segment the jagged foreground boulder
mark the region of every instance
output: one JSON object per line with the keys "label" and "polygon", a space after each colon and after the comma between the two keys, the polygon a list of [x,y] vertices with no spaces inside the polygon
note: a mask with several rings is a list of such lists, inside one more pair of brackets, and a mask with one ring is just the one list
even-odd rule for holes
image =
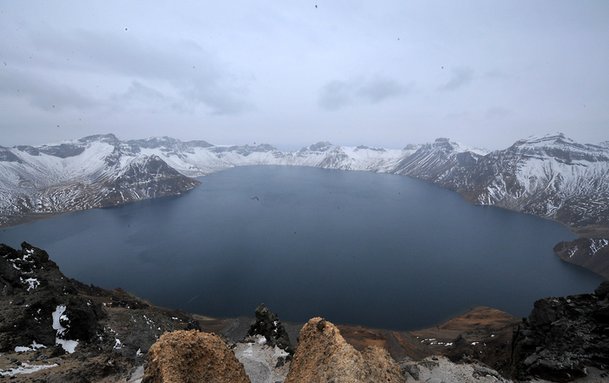
{"label": "jagged foreground boulder", "polygon": [[250,383],[243,366],[236,358],[234,354],[222,339],[216,335],[193,330],[187,331],[182,330],[164,334],[149,350],[148,363],[142,383],[187,383],[191,382],[222,383]]}
{"label": "jagged foreground boulder", "polygon": [[298,346],[285,383],[320,382],[348,383],[371,382],[405,382],[398,365],[385,350],[378,348],[369,348],[361,353],[347,343],[336,326],[321,318],[313,318],[303,327],[300,333]]}
{"label": "jagged foreground boulder", "polygon": [[269,309],[264,304],[260,304],[256,309],[255,313],[256,321],[250,328],[248,332],[249,337],[258,335],[263,336],[266,340],[266,344],[272,347],[276,346],[292,355],[293,353],[293,349],[288,334],[283,325],[279,320],[278,316]]}
{"label": "jagged foreground boulder", "polygon": [[584,294],[566,297],[541,299],[536,302],[531,313],[515,331],[513,341],[513,376],[518,379],[537,377],[556,382],[565,382],[588,376],[591,367],[604,372],[602,381],[609,381],[609,376],[606,372],[609,368],[609,281],[605,281],[591,294]]}

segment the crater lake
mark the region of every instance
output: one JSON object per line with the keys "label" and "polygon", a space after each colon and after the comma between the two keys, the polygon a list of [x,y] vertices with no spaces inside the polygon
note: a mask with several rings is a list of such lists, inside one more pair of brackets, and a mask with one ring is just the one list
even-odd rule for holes
{"label": "crater lake", "polygon": [[251,316],[257,304],[264,302],[284,320],[301,321],[320,315],[334,322],[393,329],[413,329],[433,325],[478,305],[492,306],[518,316],[527,316],[537,298],[591,292],[603,278],[581,268],[562,262],[551,250],[556,243],[576,236],[560,224],[532,216],[496,208],[471,205],[458,194],[421,181],[401,176],[300,167],[252,166],[231,169],[200,178],[201,185],[183,196],[149,200],[122,206],[71,213],[0,230],[0,241],[16,248],[22,240],[46,250],[67,276],[106,288],[122,288],[157,305],[217,317]]}

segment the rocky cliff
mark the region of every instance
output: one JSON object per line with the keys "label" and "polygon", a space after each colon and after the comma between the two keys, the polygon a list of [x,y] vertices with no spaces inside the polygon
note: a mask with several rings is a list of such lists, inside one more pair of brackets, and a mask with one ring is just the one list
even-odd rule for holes
{"label": "rocky cliff", "polygon": [[198,382],[219,383],[250,383],[242,364],[238,361],[234,354],[228,347],[225,342],[216,335],[200,332],[196,330],[189,331],[177,331],[164,334],[149,350],[148,361],[142,383],[194,383]]}
{"label": "rocky cliff", "polygon": [[303,327],[300,333],[298,346],[285,383],[312,382],[361,383],[368,382],[391,382],[395,383],[406,382],[397,363],[390,357],[386,350],[376,347],[369,347],[361,353],[347,343],[336,326],[321,318],[313,318]]}
{"label": "rocky cliff", "polygon": [[513,339],[512,362],[512,374],[519,379],[526,379],[536,377],[558,382],[566,382],[585,377],[595,371],[603,381],[609,381],[609,319],[609,282],[604,282],[591,294],[554,298],[548,298],[537,301],[531,314],[516,328]]}
{"label": "rocky cliff", "polygon": [[0,244],[0,376],[31,377],[47,382],[73,382],[96,381],[108,376],[127,376],[137,363],[143,362],[143,356],[163,332],[187,328],[193,319],[190,315],[157,308],[121,290],[110,291],[83,284],[64,276],[45,251],[24,242],[19,250]]}

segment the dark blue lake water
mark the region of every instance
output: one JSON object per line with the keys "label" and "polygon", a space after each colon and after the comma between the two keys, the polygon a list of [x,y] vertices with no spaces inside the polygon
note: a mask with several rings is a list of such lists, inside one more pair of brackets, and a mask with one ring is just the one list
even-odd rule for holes
{"label": "dark blue lake water", "polygon": [[158,305],[215,316],[252,315],[256,306],[263,301],[283,319],[303,321],[318,314],[338,323],[354,323],[385,328],[410,329],[431,325],[478,305],[492,306],[520,316],[528,315],[535,300],[547,296],[591,292],[602,279],[581,268],[563,263],[552,252],[553,244],[575,236],[557,223],[496,208],[472,206],[457,194],[417,180],[399,176],[293,167],[243,167],[220,172],[201,179],[202,185],[183,196],[145,201],[120,207],[79,212],[0,230],[0,241],[15,247],[24,240],[47,250],[67,276],[108,288],[121,287]]}

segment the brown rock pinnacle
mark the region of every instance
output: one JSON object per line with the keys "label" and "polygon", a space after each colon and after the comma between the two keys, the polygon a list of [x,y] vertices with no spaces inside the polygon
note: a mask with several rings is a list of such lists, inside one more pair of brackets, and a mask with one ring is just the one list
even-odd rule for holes
{"label": "brown rock pinnacle", "polygon": [[379,348],[369,348],[360,353],[345,341],[337,327],[321,318],[313,318],[303,327],[300,333],[298,346],[285,383],[323,383],[327,382],[342,383],[386,382],[395,383],[401,383],[405,382],[399,367],[386,351]]}
{"label": "brown rock pinnacle", "polygon": [[193,383],[197,382],[218,383],[246,383],[250,382],[241,363],[236,358],[234,354],[228,347],[223,340],[216,335],[197,331],[177,331],[166,333],[150,348],[148,356],[149,360],[142,383]]}

